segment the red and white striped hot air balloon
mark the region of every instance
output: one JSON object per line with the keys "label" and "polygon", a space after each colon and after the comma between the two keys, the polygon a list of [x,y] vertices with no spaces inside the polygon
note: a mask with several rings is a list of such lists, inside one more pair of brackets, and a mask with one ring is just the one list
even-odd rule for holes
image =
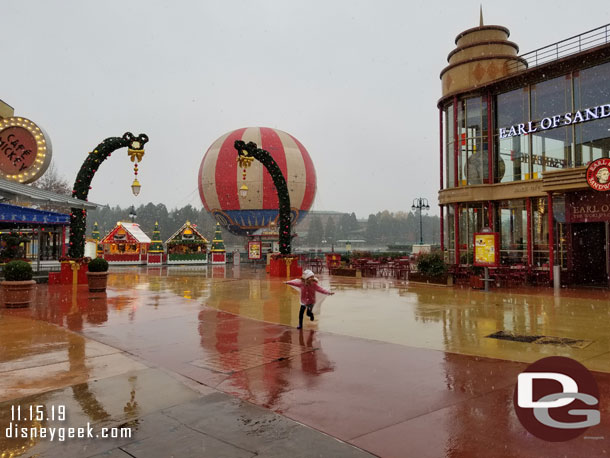
{"label": "red and white striped hot air balloon", "polygon": [[[251,127],[234,130],[220,137],[209,147],[201,163],[198,181],[200,197],[204,206],[223,226],[236,235],[244,235],[266,226],[273,220],[277,223],[279,203],[276,190],[270,175],[261,163],[255,160],[247,170],[245,180],[243,180],[243,169],[239,168],[237,161],[237,152],[234,146],[234,141],[255,142],[258,147],[269,152],[280,168],[288,185],[293,226],[305,216],[313,203],[316,190],[316,173],[309,154],[303,145],[293,136],[280,130],[263,127]],[[238,191],[242,184],[247,184],[248,192],[246,197],[240,197]]]}

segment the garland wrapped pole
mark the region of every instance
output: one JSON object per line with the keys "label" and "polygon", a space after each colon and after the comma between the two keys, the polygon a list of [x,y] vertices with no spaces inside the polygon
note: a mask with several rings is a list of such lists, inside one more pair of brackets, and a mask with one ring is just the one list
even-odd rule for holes
{"label": "garland wrapped pole", "polygon": [[[286,181],[279,166],[268,152],[257,147],[256,143],[252,142],[245,143],[241,140],[236,140],[234,146],[238,153],[238,160],[240,167],[244,167],[244,174],[247,167],[249,167],[253,159],[257,160],[264,166],[271,176],[278,195],[279,205],[279,241],[281,254],[291,254],[291,232],[290,221],[291,217],[290,202],[290,198]],[[247,193],[247,187],[242,186],[242,189],[245,189]]]}
{"label": "garland wrapped pole", "polygon": [[[128,147],[128,153],[134,165],[136,176],[134,182],[139,188],[139,183],[137,183],[137,164],[142,158],[144,154],[144,146],[148,141],[148,135],[142,134],[136,137],[132,133],[128,132],[121,137],[111,137],[106,139],[96,147],[93,151],[89,153],[76,177],[72,193],[72,197],[87,201],[87,199],[93,177],[101,164],[114,150],[124,147]],[[71,208],[71,215],[69,253],[69,257],[74,258],[82,258],[84,255],[84,251],[86,224],[86,209]]]}

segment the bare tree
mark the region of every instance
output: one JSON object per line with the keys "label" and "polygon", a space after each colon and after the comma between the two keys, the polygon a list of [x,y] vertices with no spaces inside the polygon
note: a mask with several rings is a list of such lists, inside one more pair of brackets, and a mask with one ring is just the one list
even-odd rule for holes
{"label": "bare tree", "polygon": [[44,190],[53,192],[59,194],[70,196],[72,195],[72,187],[66,179],[57,172],[54,162],[51,163],[44,175],[32,184],[33,187]]}

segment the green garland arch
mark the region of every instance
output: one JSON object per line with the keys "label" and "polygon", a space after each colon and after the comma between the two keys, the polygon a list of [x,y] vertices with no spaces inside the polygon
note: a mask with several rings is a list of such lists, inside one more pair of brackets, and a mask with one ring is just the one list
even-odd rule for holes
{"label": "green garland arch", "polygon": [[[98,145],[93,151],[89,153],[76,177],[72,193],[72,197],[87,201],[88,194],[91,187],[91,182],[101,163],[109,157],[113,151],[123,147],[129,147],[130,150],[139,151],[143,151],[144,146],[148,141],[148,136],[145,134],[141,134],[137,137],[127,131],[122,137],[113,137],[107,138]],[[71,215],[69,251],[68,253],[70,258],[82,258],[84,255],[84,251],[86,224],[86,209],[71,208]]]}
{"label": "green garland arch", "polygon": [[291,254],[291,235],[290,218],[291,214],[290,207],[290,198],[286,181],[282,173],[280,168],[271,155],[265,150],[258,148],[255,142],[248,142],[247,144],[241,140],[236,140],[234,146],[240,157],[250,156],[259,161],[267,170],[271,176],[274,184],[277,191],[279,203],[279,235],[280,253],[286,255]]}

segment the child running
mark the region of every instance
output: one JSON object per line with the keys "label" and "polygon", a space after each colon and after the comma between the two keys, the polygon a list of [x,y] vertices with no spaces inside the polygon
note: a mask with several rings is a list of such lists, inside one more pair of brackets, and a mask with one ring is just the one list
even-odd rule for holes
{"label": "child running", "polygon": [[294,288],[300,290],[301,297],[300,298],[299,324],[297,329],[302,329],[303,323],[303,316],[306,309],[307,309],[307,314],[312,322],[314,320],[313,307],[320,300],[316,300],[316,293],[320,293],[326,295],[332,295],[335,293],[325,289],[318,284],[318,279],[316,278],[311,270],[305,270],[302,275],[301,279],[297,279],[286,282],[285,283]]}

